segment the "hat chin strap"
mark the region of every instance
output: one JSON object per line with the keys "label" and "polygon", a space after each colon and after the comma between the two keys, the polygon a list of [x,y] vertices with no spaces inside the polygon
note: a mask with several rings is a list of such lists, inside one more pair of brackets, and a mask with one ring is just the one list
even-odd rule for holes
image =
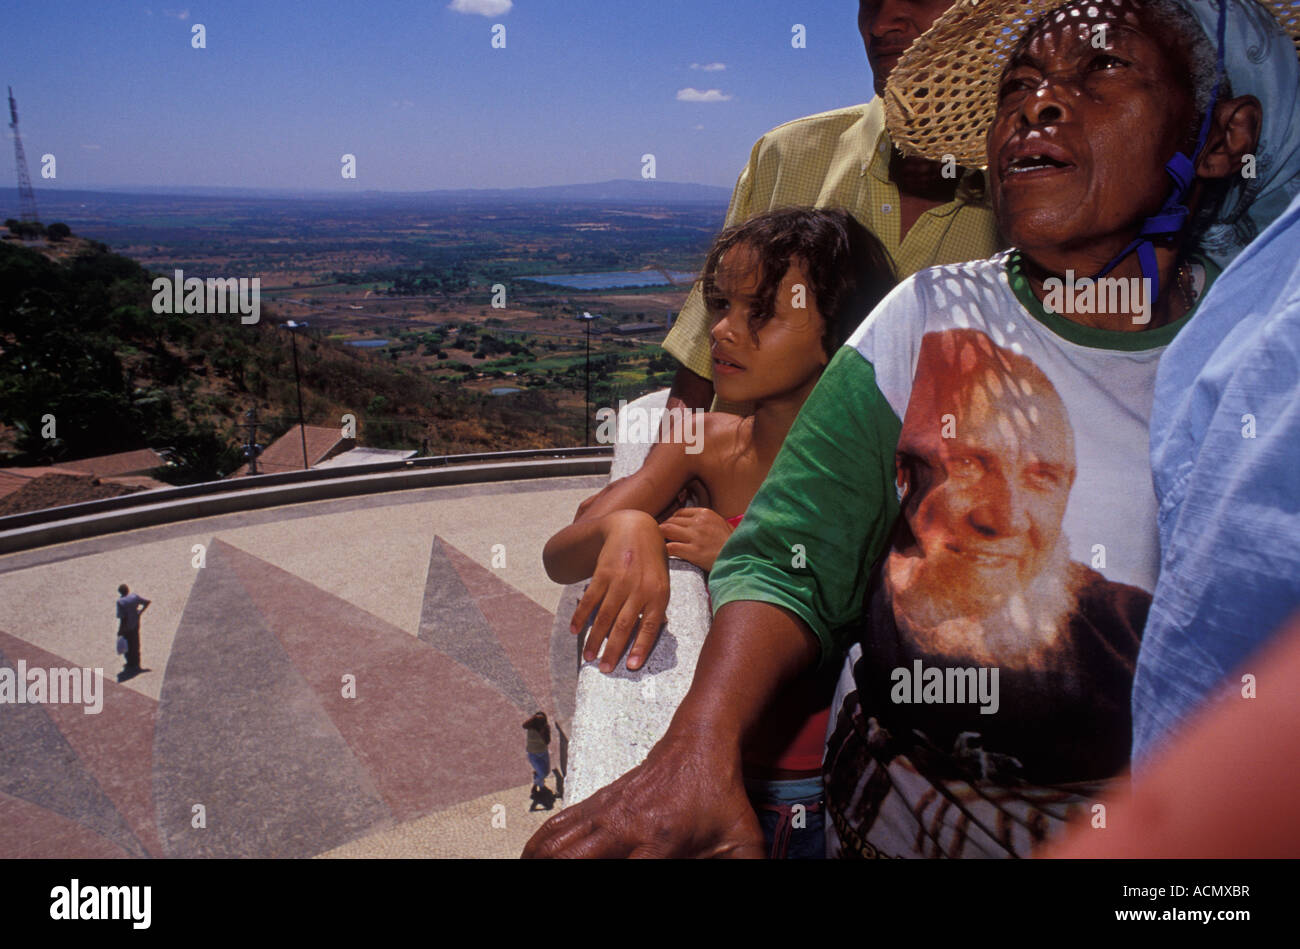
{"label": "hat chin strap", "polygon": [[[1105,276],[1136,248],[1143,278],[1151,280],[1151,301],[1152,306],[1160,297],[1160,281],[1152,238],[1172,237],[1183,229],[1190,211],[1183,202],[1195,177],[1194,159],[1179,150],[1166,163],[1164,167],[1172,182],[1170,191],[1160,209],[1145,219],[1136,238],[1114,257],[1095,275],[1094,280]],[[1228,0],[1220,0],[1217,28],[1218,44],[1215,85],[1203,118],[1193,155],[1199,157],[1206,142],[1224,71],[1226,19]]]}
{"label": "hat chin strap", "polygon": [[[1137,250],[1142,276],[1151,281],[1151,303],[1160,298],[1159,275],[1152,238],[1173,236],[1181,231],[1190,212],[1188,207],[1182,203],[1194,177],[1194,166],[1191,158],[1180,150],[1165,165],[1165,170],[1172,180],[1171,190],[1160,210],[1145,219],[1138,235],[1099,272],[1094,279],[1102,278],[1135,249]],[[1203,124],[1201,139],[1196,150],[1198,156],[1204,141],[1206,129]],[[1211,101],[1210,112],[1214,108]]]}

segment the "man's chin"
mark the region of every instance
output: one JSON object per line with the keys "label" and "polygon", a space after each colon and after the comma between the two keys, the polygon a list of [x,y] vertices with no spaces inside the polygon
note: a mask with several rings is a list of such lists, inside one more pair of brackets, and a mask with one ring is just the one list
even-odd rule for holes
{"label": "man's chin", "polygon": [[999,569],[978,569],[965,558],[900,558],[893,554],[886,564],[886,589],[898,628],[929,651],[965,656],[979,662],[1021,667],[1040,664],[1057,646],[1076,604],[1067,582],[1068,553],[1062,544],[1050,564],[1027,585],[1022,582],[1018,561]]}
{"label": "man's chin", "polygon": [[874,82],[878,94],[882,94],[889,77],[901,58],[901,53],[881,54],[873,58],[869,56],[869,64],[872,70]]}
{"label": "man's chin", "polygon": [[967,561],[953,562],[933,561],[928,558],[913,565],[913,569],[903,572],[891,570],[890,585],[896,608],[924,626],[936,626],[955,617],[981,621],[1005,605],[1006,595],[1017,591],[1021,584],[1013,571],[992,571],[975,568]]}

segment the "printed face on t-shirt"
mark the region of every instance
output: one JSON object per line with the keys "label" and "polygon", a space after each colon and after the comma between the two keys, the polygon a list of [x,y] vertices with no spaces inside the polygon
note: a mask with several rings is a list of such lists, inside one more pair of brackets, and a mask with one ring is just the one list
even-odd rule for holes
{"label": "printed face on t-shirt", "polygon": [[853,829],[839,844],[870,855],[1021,855],[1092,802],[1102,785],[1128,764],[1133,672],[1155,573],[1155,497],[1149,486],[1145,414],[1157,360],[1150,354],[1075,344],[1033,317],[1017,289],[1016,273],[992,262],[941,268],[917,276],[870,320],[854,343],[901,425],[894,458],[901,510],[884,562],[871,580],[862,635],[850,652],[826,756],[828,827]]}
{"label": "printed face on t-shirt", "polygon": [[1025,615],[1037,617],[1034,625],[1055,628],[1066,605],[1061,596],[1069,558],[1061,526],[1076,471],[1073,433],[1064,405],[1050,381],[1030,360],[1000,347],[979,331],[959,329],[925,335],[921,345],[914,387],[896,452],[898,481],[903,494],[903,514],[912,539],[890,556],[888,571],[898,620],[913,628],[933,628],[956,619],[984,620],[1019,598]]}

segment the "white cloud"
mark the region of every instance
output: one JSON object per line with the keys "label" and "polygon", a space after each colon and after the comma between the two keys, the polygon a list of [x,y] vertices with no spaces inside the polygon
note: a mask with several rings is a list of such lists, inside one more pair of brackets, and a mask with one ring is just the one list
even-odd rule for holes
{"label": "white cloud", "polygon": [[169,17],[177,19],[181,21],[187,21],[190,16],[188,8],[180,11],[163,10],[163,15]]}
{"label": "white cloud", "polygon": [[98,144],[82,144],[81,149],[93,151],[102,149],[102,146]]}
{"label": "white cloud", "polygon": [[696,130],[704,130],[705,126],[701,124],[698,124],[693,127],[695,131]]}
{"label": "white cloud", "polygon": [[722,71],[726,69],[726,64],[719,62],[714,62],[705,64],[696,63],[692,63],[690,68],[694,70],[700,70],[710,72]]}
{"label": "white cloud", "polygon": [[512,0],[453,0],[448,8],[454,12],[483,15],[489,17],[498,16],[509,12],[513,6]]}
{"label": "white cloud", "polygon": [[733,98],[731,94],[725,94],[717,89],[711,89],[704,91],[689,87],[678,91],[676,95],[677,101],[702,103],[723,102],[728,101]]}
{"label": "white cloud", "polygon": [[407,99],[401,99],[391,101],[391,107],[395,109],[408,109],[414,107],[414,101]]}

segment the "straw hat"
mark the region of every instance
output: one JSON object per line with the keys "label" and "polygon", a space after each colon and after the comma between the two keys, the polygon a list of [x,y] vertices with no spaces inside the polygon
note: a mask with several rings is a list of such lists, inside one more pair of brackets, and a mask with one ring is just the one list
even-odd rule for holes
{"label": "straw hat", "polygon": [[[998,82],[1008,59],[1032,24],[1065,4],[1062,0],[958,0],[901,57],[888,80],[885,98],[887,128],[894,144],[905,154],[940,160],[951,154],[961,166],[983,168],[986,164],[986,135],[996,113]],[[1300,0],[1255,0],[1276,18],[1300,52]]]}

